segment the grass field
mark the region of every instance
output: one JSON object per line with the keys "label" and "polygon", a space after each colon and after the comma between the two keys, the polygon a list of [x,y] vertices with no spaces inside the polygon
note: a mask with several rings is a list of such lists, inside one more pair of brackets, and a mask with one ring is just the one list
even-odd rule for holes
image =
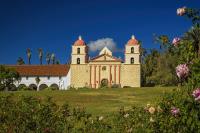
{"label": "grass field", "polygon": [[169,92],[176,87],[144,87],[142,88],[132,88],[110,89],[97,89],[99,90],[89,89],[72,90],[62,91],[38,91],[40,92],[32,91],[27,91],[5,92],[1,92],[0,95],[7,95],[11,93],[13,93],[16,98],[21,95],[40,97],[42,99],[43,99],[47,96],[48,96],[52,97],[55,102],[60,105],[67,103],[71,106],[73,107],[78,106],[85,107],[87,112],[91,113],[94,115],[106,115],[118,111],[121,106],[125,107],[125,109],[131,108],[131,106],[143,106],[147,104],[148,103],[155,103],[159,98],[161,96],[165,93],[163,92]]}

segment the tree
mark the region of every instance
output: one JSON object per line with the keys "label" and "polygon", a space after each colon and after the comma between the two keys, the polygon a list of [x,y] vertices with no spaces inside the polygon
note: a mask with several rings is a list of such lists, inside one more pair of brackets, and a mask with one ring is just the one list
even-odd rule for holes
{"label": "tree", "polygon": [[37,86],[37,91],[39,91],[39,86],[38,86],[40,82],[40,78],[37,76],[35,79]]}
{"label": "tree", "polygon": [[19,57],[17,60],[17,65],[21,65],[25,64],[25,63],[22,57]]}
{"label": "tree", "polygon": [[5,67],[6,66],[0,65],[0,85],[2,89],[8,91],[12,84],[17,81],[20,80],[20,76],[18,72],[13,69]]}
{"label": "tree", "polygon": [[42,64],[43,51],[42,48],[39,48],[38,51],[40,63],[41,66]]}
{"label": "tree", "polygon": [[53,52],[51,55],[52,64],[55,64],[55,54]]}
{"label": "tree", "polygon": [[27,53],[28,61],[29,66],[31,63],[31,51],[29,47],[26,52]]}
{"label": "tree", "polygon": [[48,52],[46,56],[46,61],[48,65],[50,64],[51,56],[50,52],[49,54]]}

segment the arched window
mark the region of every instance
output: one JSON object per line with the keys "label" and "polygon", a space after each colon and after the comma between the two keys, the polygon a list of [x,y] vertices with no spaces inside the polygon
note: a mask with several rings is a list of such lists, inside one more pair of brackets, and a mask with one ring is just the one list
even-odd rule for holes
{"label": "arched window", "polygon": [[134,53],[134,47],[131,47],[131,53]]}
{"label": "arched window", "polygon": [[133,63],[134,65],[134,58],[132,57],[130,61],[132,65]]}
{"label": "arched window", "polygon": [[80,54],[80,48],[77,48],[77,54]]}
{"label": "arched window", "polygon": [[77,64],[80,64],[80,58],[77,58]]}

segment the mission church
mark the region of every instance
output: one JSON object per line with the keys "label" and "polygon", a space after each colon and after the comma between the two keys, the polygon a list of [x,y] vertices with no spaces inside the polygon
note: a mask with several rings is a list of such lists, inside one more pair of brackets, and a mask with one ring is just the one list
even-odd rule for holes
{"label": "mission church", "polygon": [[[88,54],[89,48],[80,35],[78,39],[72,46],[71,64],[67,65],[21,65],[9,66],[16,69],[19,73],[21,77],[20,81],[15,83],[16,86],[24,85],[28,87],[40,90],[46,87],[55,87],[61,90],[65,90],[71,87],[77,88],[81,87],[98,88],[102,86],[100,85],[105,85],[109,87],[116,85],[122,87],[126,86],[135,87],[141,87],[141,76],[140,53],[140,47],[139,43],[133,35],[125,46],[125,57],[124,61],[121,59],[113,56],[112,51],[105,47],[102,49],[96,57],[90,58]],[[35,78],[37,77],[41,78],[39,84],[36,83]]]}

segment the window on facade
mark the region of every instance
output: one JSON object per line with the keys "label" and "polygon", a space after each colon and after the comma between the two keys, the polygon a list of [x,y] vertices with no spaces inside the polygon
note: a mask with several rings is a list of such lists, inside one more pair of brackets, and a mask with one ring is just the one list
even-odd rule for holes
{"label": "window on facade", "polygon": [[48,81],[50,78],[50,76],[48,76]]}
{"label": "window on facade", "polygon": [[134,64],[134,58],[131,58],[130,62],[132,63],[130,64]]}
{"label": "window on facade", "polygon": [[59,80],[61,80],[61,76],[59,76]]}
{"label": "window on facade", "polygon": [[26,80],[28,80],[28,76],[26,76]]}
{"label": "window on facade", "polygon": [[131,53],[134,53],[134,47],[131,47]]}
{"label": "window on facade", "polygon": [[77,58],[77,64],[80,64],[80,58]]}
{"label": "window on facade", "polygon": [[80,54],[80,48],[77,48],[77,54]]}

